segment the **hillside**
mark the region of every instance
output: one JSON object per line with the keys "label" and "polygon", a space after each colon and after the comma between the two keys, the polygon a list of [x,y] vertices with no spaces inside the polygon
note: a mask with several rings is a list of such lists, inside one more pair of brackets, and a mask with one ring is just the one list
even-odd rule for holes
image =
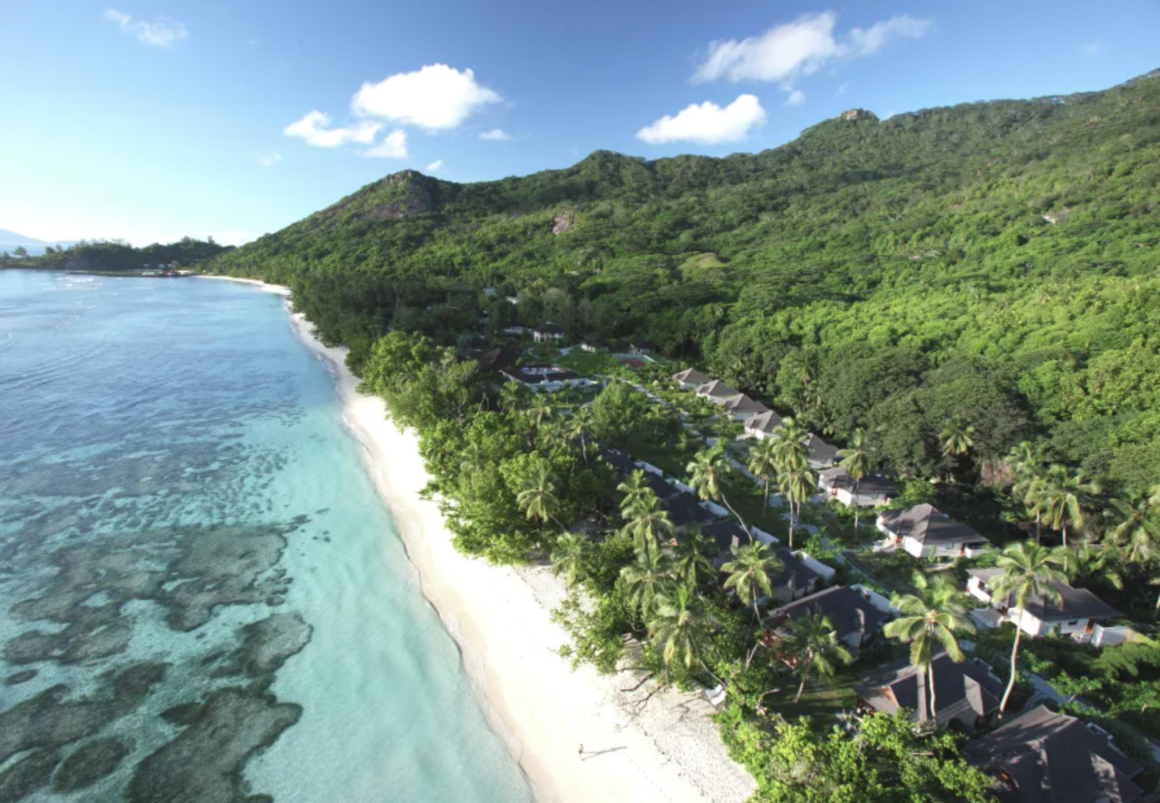
{"label": "hillside", "polygon": [[290,284],[300,305],[329,341],[350,344],[355,368],[387,326],[424,331],[447,343],[474,332],[486,285],[522,296],[520,305],[491,304],[492,323],[557,321],[573,336],[646,337],[670,356],[704,364],[731,383],[764,396],[841,436],[860,425],[874,431],[879,454],[898,472],[932,477],[945,467],[936,434],[951,414],[973,423],[982,452],[998,455],[1025,436],[1037,439],[1052,459],[1069,463],[1124,491],[1143,491],[1160,480],[1160,258],[1160,71],[1102,92],[921,110],[881,120],[859,109],[820,123],[780,148],[718,159],[690,156],[651,161],[600,151],[568,169],[463,186],[406,170],[363,188],[335,205],[215,260],[211,269]]}

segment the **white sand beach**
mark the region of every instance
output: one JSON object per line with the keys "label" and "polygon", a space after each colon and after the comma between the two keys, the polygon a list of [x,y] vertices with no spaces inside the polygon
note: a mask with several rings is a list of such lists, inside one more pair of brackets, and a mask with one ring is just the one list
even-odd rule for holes
{"label": "white sand beach", "polygon": [[[699,696],[670,691],[655,695],[638,716],[628,704],[649,692],[649,684],[632,694],[620,691],[638,685],[635,672],[603,677],[587,666],[575,671],[556,652],[568,639],[562,628],[550,621],[550,611],[564,595],[564,586],[546,567],[500,568],[456,552],[437,505],[418,496],[428,480],[415,432],[401,431],[387,419],[383,400],[357,393],[358,381],[345,366],[346,349],[326,347],[313,337],[311,324],[300,314],[290,313],[294,328],[304,343],[331,366],[345,410],[346,423],[367,449],[368,469],[390,509],[427,596],[462,649],[467,668],[480,691],[494,728],[504,736],[542,803],[690,802],[741,803],[757,788],[747,772],[729,758],[709,716],[713,709]],[[284,293],[285,289],[252,281],[267,291]]]}

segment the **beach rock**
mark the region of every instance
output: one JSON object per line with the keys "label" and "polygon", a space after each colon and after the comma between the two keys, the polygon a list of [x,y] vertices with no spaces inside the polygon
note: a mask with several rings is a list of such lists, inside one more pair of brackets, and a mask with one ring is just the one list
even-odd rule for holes
{"label": "beach rock", "polygon": [[297,722],[303,710],[298,705],[277,702],[274,695],[249,693],[241,689],[227,688],[210,694],[195,721],[172,741],[162,747],[139,764],[129,785],[126,796],[129,803],[245,803],[252,799],[241,773],[249,757],[273,743],[284,730]]}
{"label": "beach rock", "polygon": [[0,803],[15,803],[48,783],[54,769],[60,760],[59,752],[49,749],[45,749],[32,752],[18,761],[0,775]]}
{"label": "beach rock", "polygon": [[52,780],[52,790],[61,793],[68,793],[87,787],[114,772],[131,750],[131,745],[116,738],[106,738],[90,742],[73,752],[61,763]]}
{"label": "beach rock", "polygon": [[38,669],[27,669],[15,673],[5,678],[5,684],[9,686],[17,685],[28,681],[34,678],[38,673]]}

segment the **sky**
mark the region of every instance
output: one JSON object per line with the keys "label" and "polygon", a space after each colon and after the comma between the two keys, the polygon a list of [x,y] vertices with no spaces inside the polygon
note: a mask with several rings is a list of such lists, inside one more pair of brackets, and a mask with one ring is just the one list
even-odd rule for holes
{"label": "sky", "polygon": [[589,0],[579,3],[490,0],[383,2],[227,0],[0,0],[0,227],[43,240],[123,239],[137,245],[195,235],[235,244],[275,231],[390,173],[407,168],[465,183],[566,167],[601,148],[654,159],[686,153],[720,156],[777,147],[815,123],[855,107],[888,114],[987,99],[1020,98],[1103,89],[1159,67],[1160,4],[1154,0],[935,3],[886,0],[834,3],[654,0]]}

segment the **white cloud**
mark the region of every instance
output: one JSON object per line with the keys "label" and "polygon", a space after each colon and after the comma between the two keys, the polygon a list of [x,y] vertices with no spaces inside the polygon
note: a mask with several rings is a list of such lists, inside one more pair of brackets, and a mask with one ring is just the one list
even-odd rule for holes
{"label": "white cloud", "polygon": [[806,100],[805,92],[795,89],[790,92],[790,93],[785,103],[785,105],[795,106],[804,104]]}
{"label": "white cloud", "polygon": [[171,46],[174,42],[188,37],[188,32],[183,23],[164,17],[159,17],[155,22],[133,21],[131,15],[113,9],[109,9],[104,12],[104,17],[116,23],[121,30],[150,46],[166,48]]}
{"label": "white cloud", "polygon": [[841,96],[845,95],[848,91],[849,87],[849,82],[844,82],[838,86],[836,92],[836,96]]}
{"label": "white cloud", "polygon": [[757,98],[750,94],[742,94],[734,102],[723,108],[709,101],[701,104],[692,104],[674,116],[667,115],[637,132],[636,137],[652,145],[676,141],[689,141],[706,144],[742,141],[753,127],[762,125],[767,117]]}
{"label": "white cloud", "polygon": [[427,165],[425,169],[429,172],[436,172],[442,169],[444,165],[443,160],[435,160]]}
{"label": "white cloud", "polygon": [[387,134],[379,145],[363,151],[363,156],[378,158],[406,158],[408,154],[406,142],[406,132],[401,129],[396,129]]}
{"label": "white cloud", "polygon": [[288,136],[299,137],[312,146],[328,148],[341,146],[348,143],[363,144],[371,144],[382,126],[380,123],[364,121],[342,128],[331,128],[329,115],[314,109],[298,121],[287,126],[282,133]]}
{"label": "white cloud", "polygon": [[506,141],[511,139],[510,135],[500,128],[496,128],[480,133],[480,138],[485,140],[502,141]]}
{"label": "white cloud", "polygon": [[503,100],[498,93],[477,83],[471,68],[460,71],[443,64],[426,65],[418,71],[393,75],[378,83],[364,83],[352,100],[352,108],[355,113],[365,116],[382,118],[431,130],[442,130],[455,128],[482,106]]}
{"label": "white cloud", "polygon": [[268,167],[280,162],[282,157],[277,152],[269,154],[261,155],[258,160],[260,165],[264,167]]}
{"label": "white cloud", "polygon": [[770,29],[760,35],[740,40],[715,41],[710,43],[708,55],[693,75],[693,82],[706,82],[726,78],[734,82],[745,80],[781,82],[785,91],[792,91],[794,83],[801,77],[815,73],[830,61],[865,57],[876,53],[896,39],[920,39],[933,29],[933,21],[902,15],[876,23],[867,29],[853,28],[842,37],[835,37],[834,32],[837,14],[831,10],[820,13],[804,15],[793,21]]}

